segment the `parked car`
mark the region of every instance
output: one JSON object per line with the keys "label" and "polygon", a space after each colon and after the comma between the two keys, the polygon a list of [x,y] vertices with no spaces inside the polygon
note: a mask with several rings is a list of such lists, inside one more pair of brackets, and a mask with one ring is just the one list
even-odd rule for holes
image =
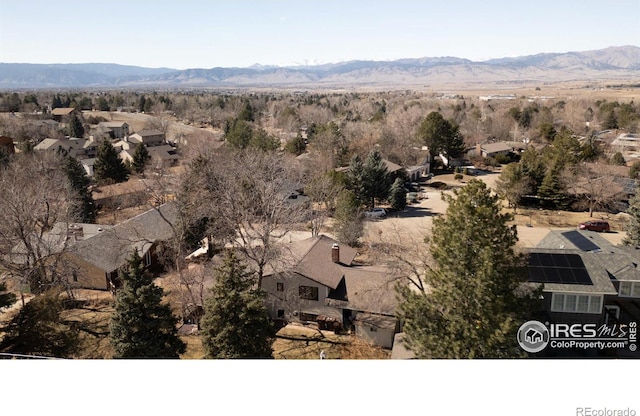
{"label": "parked car", "polygon": [[374,218],[378,218],[385,217],[386,215],[386,211],[382,208],[375,208],[370,211],[365,212],[365,217]]}
{"label": "parked car", "polygon": [[585,221],[587,222],[580,223],[578,227],[581,230],[585,230],[601,232],[606,232],[610,231],[610,226],[608,222],[606,221]]}

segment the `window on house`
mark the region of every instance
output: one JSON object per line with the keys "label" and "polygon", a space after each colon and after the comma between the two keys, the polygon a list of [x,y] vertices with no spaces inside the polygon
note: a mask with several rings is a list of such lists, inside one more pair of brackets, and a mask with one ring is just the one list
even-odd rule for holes
{"label": "window on house", "polygon": [[319,299],[318,294],[318,287],[306,286],[299,286],[299,298],[309,300],[313,300],[317,301]]}
{"label": "window on house", "polygon": [[632,287],[631,296],[634,297],[640,297],[640,282],[634,282],[633,284],[632,282]]}
{"label": "window on house", "polygon": [[283,309],[278,309],[277,312],[277,318],[284,318],[285,312]]}
{"label": "window on house", "polygon": [[621,281],[619,288],[619,296],[624,297],[640,297],[640,282]]}
{"label": "window on house", "polygon": [[586,313],[588,312],[589,304],[589,296],[581,295],[578,298],[577,311],[582,313]]}
{"label": "window on house", "polygon": [[600,313],[601,309],[602,301],[602,297],[598,296],[590,296],[589,311],[589,313]]}
{"label": "window on house", "polygon": [[377,327],[371,326],[370,328],[370,332],[377,332]]}
{"label": "window on house", "polygon": [[552,296],[551,312],[558,312],[587,313],[598,314],[601,312],[602,304],[602,295],[586,295],[564,294],[554,293]]}
{"label": "window on house", "polygon": [[302,321],[314,322],[317,321],[317,315],[313,314],[305,313],[301,312],[299,315],[299,319]]}
{"label": "window on house", "polygon": [[564,301],[564,295],[562,294],[553,294],[552,305],[552,311],[556,311],[561,310],[563,309]]}
{"label": "window on house", "polygon": [[74,282],[78,282],[78,278],[77,273],[74,269],[74,271],[72,271],[72,277]]}
{"label": "window on house", "polygon": [[280,282],[277,282],[276,285],[277,286],[276,289],[278,292],[283,292],[284,290],[284,283]]}

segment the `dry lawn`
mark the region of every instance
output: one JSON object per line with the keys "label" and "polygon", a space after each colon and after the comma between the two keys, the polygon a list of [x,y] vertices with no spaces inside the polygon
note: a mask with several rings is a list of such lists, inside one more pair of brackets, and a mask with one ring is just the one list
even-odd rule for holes
{"label": "dry lawn", "polygon": [[274,359],[319,359],[320,353],[324,349],[327,359],[390,359],[390,351],[370,345],[354,336],[346,335],[337,335],[330,331],[320,331],[316,329],[300,325],[289,325],[278,332],[279,337],[274,344]]}

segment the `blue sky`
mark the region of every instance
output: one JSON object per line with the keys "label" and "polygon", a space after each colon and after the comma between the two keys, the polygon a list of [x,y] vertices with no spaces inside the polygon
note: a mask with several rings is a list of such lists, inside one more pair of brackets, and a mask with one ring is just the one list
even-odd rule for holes
{"label": "blue sky", "polygon": [[431,1],[427,0],[366,1],[302,0],[150,1],[0,0],[0,62],[45,63],[80,63],[95,62],[145,66],[179,68],[246,67],[257,63],[264,65],[296,65],[335,62],[357,59],[383,60],[443,56],[453,56],[477,60],[551,52],[583,51],[623,45],[640,45],[640,0],[563,0],[511,1],[481,0]]}

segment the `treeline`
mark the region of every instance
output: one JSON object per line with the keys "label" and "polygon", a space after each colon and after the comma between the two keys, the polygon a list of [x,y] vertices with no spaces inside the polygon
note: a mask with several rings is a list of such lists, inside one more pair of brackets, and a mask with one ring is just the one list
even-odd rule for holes
{"label": "treeline", "polygon": [[[563,126],[580,135],[587,135],[593,130],[620,129],[637,133],[640,116],[637,104],[632,102],[581,99],[567,100],[561,98],[532,101],[525,96],[515,100],[482,101],[477,97],[444,98],[430,93],[404,92],[350,93],[241,93],[237,94],[191,91],[131,91],[51,92],[37,91],[33,92],[0,92],[0,112],[26,113],[45,118],[50,110],[60,107],[72,107],[86,110],[142,112],[155,115],[169,114],[184,123],[223,129],[228,128],[230,120],[239,119],[263,128],[270,134],[277,132],[294,134],[305,128],[327,125],[332,122],[340,128],[347,146],[357,148],[362,155],[365,145],[374,142],[384,147],[383,153],[398,163],[407,158],[406,145],[416,144],[412,139],[426,114],[436,111],[457,124],[468,145],[490,140],[524,139],[541,140],[549,139]],[[10,126],[2,125],[2,131],[10,130]]]}

